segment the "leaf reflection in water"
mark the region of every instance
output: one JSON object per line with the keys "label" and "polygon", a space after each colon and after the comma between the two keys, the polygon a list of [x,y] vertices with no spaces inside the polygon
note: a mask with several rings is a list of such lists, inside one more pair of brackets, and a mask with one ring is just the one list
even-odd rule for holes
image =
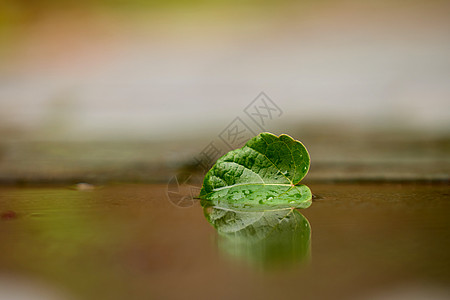
{"label": "leaf reflection in water", "polygon": [[237,259],[244,260],[253,265],[259,266],[263,268],[275,268],[279,266],[293,265],[295,263],[308,261],[310,257],[311,229],[309,222],[302,214],[295,209],[287,209],[256,211],[238,211],[221,208],[213,206],[204,206],[204,214],[208,222],[214,226],[218,233],[218,246],[221,252]]}

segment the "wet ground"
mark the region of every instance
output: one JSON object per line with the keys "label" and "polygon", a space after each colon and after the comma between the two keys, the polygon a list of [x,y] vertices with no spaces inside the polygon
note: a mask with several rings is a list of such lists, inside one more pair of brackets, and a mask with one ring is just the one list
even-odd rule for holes
{"label": "wet ground", "polygon": [[[308,185],[316,196],[312,206],[295,215],[300,224],[309,224],[310,229],[297,231],[284,227],[277,228],[285,237],[283,242],[264,237],[256,242],[240,243],[237,235],[224,235],[208,222],[198,201],[188,208],[177,207],[168,200],[165,184],[113,185],[78,190],[63,186],[0,187],[0,299],[43,299],[274,299],[291,298],[314,299],[447,299],[450,295],[450,208],[448,184],[396,184],[332,184],[312,183]],[[277,247],[284,257],[271,255],[273,247]]]}

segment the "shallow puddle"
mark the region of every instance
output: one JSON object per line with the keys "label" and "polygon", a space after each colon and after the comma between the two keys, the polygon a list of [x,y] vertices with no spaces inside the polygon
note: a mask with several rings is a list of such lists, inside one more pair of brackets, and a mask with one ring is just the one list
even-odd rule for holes
{"label": "shallow puddle", "polygon": [[[198,201],[189,207],[177,207],[167,199],[167,185],[111,185],[94,189],[76,190],[63,187],[0,187],[0,288],[4,296],[30,292],[37,299],[277,299],[291,297],[308,299],[410,299],[412,294],[420,299],[444,299],[449,296],[450,272],[450,190],[447,185],[401,184],[367,184],[307,184],[316,196],[311,207],[289,216],[269,215],[263,218],[255,213],[226,219],[216,230],[208,221],[211,211],[204,212]],[[230,222],[247,230],[238,234],[229,230]],[[276,217],[284,226],[271,226]],[[249,222],[255,226],[247,229]]]}

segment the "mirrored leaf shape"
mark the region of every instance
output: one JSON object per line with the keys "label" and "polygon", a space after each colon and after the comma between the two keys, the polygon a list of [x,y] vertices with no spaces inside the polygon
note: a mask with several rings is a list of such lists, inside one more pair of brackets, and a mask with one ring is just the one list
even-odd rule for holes
{"label": "mirrored leaf shape", "polygon": [[258,204],[258,210],[264,209],[291,208],[289,207],[304,208],[311,206],[312,193],[306,185],[298,185],[308,172],[311,158],[303,144],[287,135],[283,134],[278,137],[270,133],[262,133],[247,142],[242,148],[231,151],[221,157],[205,176],[199,198],[204,199],[203,204],[207,206],[207,202],[218,207],[240,210],[247,210]]}
{"label": "mirrored leaf shape", "polygon": [[204,208],[204,213],[207,220],[217,230],[218,236],[218,246],[221,251],[234,258],[244,260],[251,264],[264,268],[274,268],[282,266],[291,265],[295,263],[307,261],[310,256],[311,227],[307,219],[295,209],[289,209],[258,211],[236,211],[223,209],[210,206]]}

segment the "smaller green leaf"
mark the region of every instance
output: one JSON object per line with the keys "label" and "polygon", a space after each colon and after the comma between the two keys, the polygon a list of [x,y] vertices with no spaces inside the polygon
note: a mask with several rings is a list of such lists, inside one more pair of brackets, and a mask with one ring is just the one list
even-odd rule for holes
{"label": "smaller green leaf", "polygon": [[309,154],[303,144],[287,135],[283,134],[278,137],[270,133],[262,133],[247,142],[244,147],[229,152],[218,160],[205,176],[200,195],[203,205],[210,205],[237,210],[259,210],[295,207],[296,208],[305,208],[311,206],[312,193],[307,186],[297,184],[302,180],[309,170],[310,160]]}

